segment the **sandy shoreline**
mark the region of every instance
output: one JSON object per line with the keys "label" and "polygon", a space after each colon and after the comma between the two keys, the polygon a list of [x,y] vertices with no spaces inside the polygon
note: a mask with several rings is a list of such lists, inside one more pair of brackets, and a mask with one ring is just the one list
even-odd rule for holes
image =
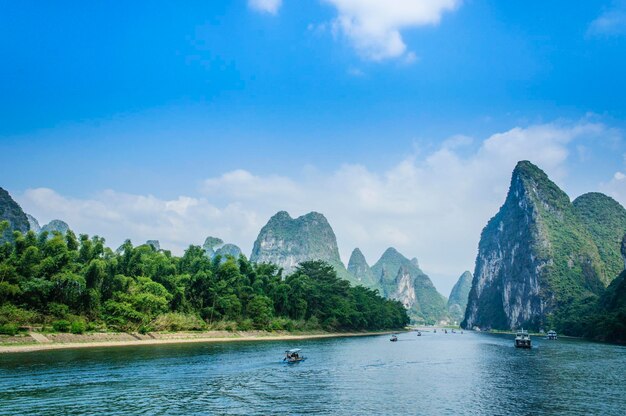
{"label": "sandy shoreline", "polygon": [[[159,339],[142,339],[111,341],[60,342],[56,342],[10,345],[0,346],[0,354],[5,353],[16,353],[66,349],[94,348],[103,347],[123,347],[130,346],[180,344],[193,343],[213,343],[257,341],[286,341],[323,338],[350,337],[384,335],[398,332],[396,331],[384,331],[382,332],[344,333],[293,334],[282,334],[276,335],[269,333],[255,334],[251,335],[247,334],[230,333],[226,335],[218,336],[196,336],[199,334],[192,334],[188,337],[185,336]],[[170,334],[175,336],[178,334]]]}

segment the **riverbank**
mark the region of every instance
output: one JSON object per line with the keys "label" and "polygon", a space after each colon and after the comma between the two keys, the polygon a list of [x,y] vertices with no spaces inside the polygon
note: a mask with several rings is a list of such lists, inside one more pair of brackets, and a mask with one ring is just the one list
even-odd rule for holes
{"label": "riverbank", "polygon": [[192,343],[240,342],[251,341],[292,341],[308,339],[342,337],[353,337],[392,334],[398,331],[350,332],[346,333],[340,332],[292,333],[284,332],[248,331],[233,332],[224,331],[211,331],[207,332],[173,332],[138,334],[140,333],[108,333],[70,334],[63,333],[47,334],[34,332],[22,337],[22,343],[15,339],[0,344],[0,353],[15,353],[65,349],[138,346],[145,345],[158,345]]}

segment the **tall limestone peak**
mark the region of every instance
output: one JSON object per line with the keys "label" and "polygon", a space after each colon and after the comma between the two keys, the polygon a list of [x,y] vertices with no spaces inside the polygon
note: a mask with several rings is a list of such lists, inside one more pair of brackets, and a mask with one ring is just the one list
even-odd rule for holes
{"label": "tall limestone peak", "polygon": [[322,260],[327,262],[335,268],[339,277],[355,283],[355,279],[345,268],[340,258],[335,235],[325,216],[316,212],[312,212],[294,219],[286,211],[281,211],[270,218],[268,222],[261,230],[254,244],[250,260],[257,263],[273,263],[283,268],[285,275],[293,272],[299,263],[310,260]]}
{"label": "tall limestone peak", "polygon": [[530,202],[539,203],[543,205],[545,209],[555,212],[570,209],[570,200],[567,194],[558,187],[554,182],[550,180],[547,174],[537,166],[528,161],[519,161],[512,174],[511,186],[507,200],[508,203],[509,198],[523,202]]}
{"label": "tall limestone peak", "polygon": [[55,219],[41,227],[41,232],[49,232],[49,238],[51,238],[54,231],[56,231],[64,235],[68,232],[69,228],[68,224],[61,220]]}
{"label": "tall limestone peak", "polygon": [[557,325],[565,319],[562,307],[587,294],[597,294],[603,290],[603,266],[598,250],[585,226],[578,220],[568,196],[540,169],[528,161],[518,162],[513,172],[509,191],[504,204],[482,231],[472,286],[465,314],[464,326],[470,328],[475,327],[508,329],[522,326],[537,329],[548,324]]}
{"label": "tall limestone peak", "polygon": [[620,274],[623,269],[623,265],[620,253],[620,245],[622,237],[626,231],[626,210],[619,203],[609,196],[596,192],[590,192],[580,196],[573,201],[573,205],[574,211],[577,217],[587,229],[598,249],[600,257],[604,263],[606,268],[603,276],[603,281],[608,284],[613,278]]}
{"label": "tall limestone peak", "polygon": [[13,241],[13,231],[20,231],[21,233],[25,233],[29,231],[30,227],[28,219],[26,215],[17,202],[13,200],[9,193],[4,189],[0,187],[0,221],[8,221],[9,225],[7,229],[0,233],[0,244],[9,241]]}
{"label": "tall limestone peak", "polygon": [[211,258],[214,257],[216,250],[220,248],[224,243],[225,242],[221,239],[216,237],[210,236],[208,236],[205,240],[203,246],[202,246],[207,256]]}
{"label": "tall limestone peak", "polygon": [[366,260],[359,248],[355,248],[352,253],[349,260],[347,269],[349,273],[353,276],[357,283],[363,285],[363,286],[372,288],[376,287],[376,282],[373,274],[369,265],[368,265]]}
{"label": "tall limestone peak", "polygon": [[460,323],[463,319],[465,314],[465,310],[467,305],[469,293],[471,288],[473,276],[469,271],[465,271],[459,278],[453,287],[450,294],[447,305],[451,318],[455,321]]}
{"label": "tall limestone peak", "polygon": [[389,298],[398,300],[407,307],[410,318],[415,322],[435,323],[448,317],[444,297],[438,293],[431,280],[413,261],[408,259],[391,246],[385,251],[381,257],[371,268],[374,278],[378,283],[383,295]]}

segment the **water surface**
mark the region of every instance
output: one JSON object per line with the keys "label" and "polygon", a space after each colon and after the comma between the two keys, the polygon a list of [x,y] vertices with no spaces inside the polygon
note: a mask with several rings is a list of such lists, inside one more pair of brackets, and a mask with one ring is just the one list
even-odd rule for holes
{"label": "water surface", "polygon": [[[551,341],[534,338],[533,350],[514,349],[511,335],[425,333],[419,338],[412,332],[399,334],[399,342],[391,343],[388,336],[324,339],[289,342],[257,342],[214,344],[191,344],[48,351],[0,355],[0,415],[123,414],[335,414],[356,415],[360,414],[489,415],[523,414],[623,415],[626,404],[626,347],[563,339]],[[308,361],[291,365],[281,363],[283,350],[301,347]]]}

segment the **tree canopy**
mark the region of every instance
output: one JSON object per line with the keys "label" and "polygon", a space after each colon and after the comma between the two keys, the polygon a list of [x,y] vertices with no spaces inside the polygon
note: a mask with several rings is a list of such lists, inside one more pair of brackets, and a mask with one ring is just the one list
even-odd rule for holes
{"label": "tree canopy", "polygon": [[361,287],[351,287],[347,281],[338,278],[332,266],[321,261],[303,262],[290,276],[282,277],[282,271],[272,264],[253,264],[244,257],[220,256],[210,259],[200,246],[190,246],[181,257],[173,256],[169,251],[157,250],[151,245],[134,246],[128,240],[115,252],[106,246],[103,238],[84,235],[76,236],[71,230],[64,235],[55,231],[52,235],[14,232],[13,241],[0,245],[0,326],[47,325],[74,330],[96,329],[134,331],[200,329],[205,328],[287,330],[321,329],[333,331],[399,328],[409,324],[406,312],[399,302],[384,299],[375,291]]}

